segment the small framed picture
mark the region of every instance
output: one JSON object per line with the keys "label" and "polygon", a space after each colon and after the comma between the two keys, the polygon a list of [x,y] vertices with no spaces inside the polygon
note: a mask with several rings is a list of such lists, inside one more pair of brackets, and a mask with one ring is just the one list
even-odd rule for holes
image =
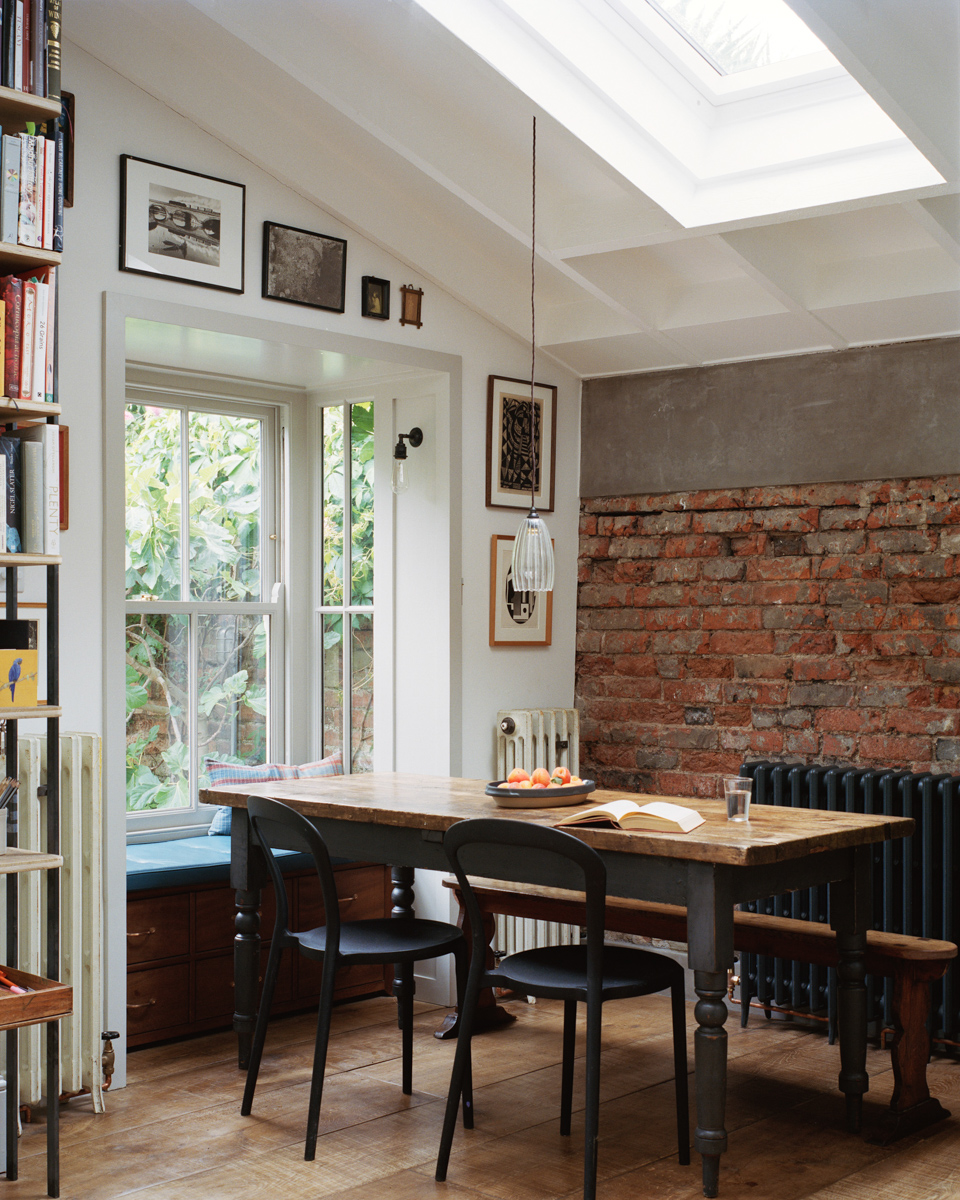
{"label": "small framed picture", "polygon": [[533,425],[531,430],[531,389],[529,381],[493,376],[488,377],[488,393],[486,467],[486,506],[527,509],[531,502],[531,475],[534,459],[536,463],[535,506],[541,512],[553,512],[556,447],[556,387],[538,383],[534,385],[533,394],[535,408]]}
{"label": "small framed picture", "polygon": [[121,187],[120,270],[239,293],[244,291],[244,238],[245,186],[126,155],[121,155]]}
{"label": "small framed picture", "polygon": [[550,646],[552,639],[552,593],[522,592],[515,590],[512,583],[512,558],[515,540],[513,536],[492,535],[491,543],[490,646]]}
{"label": "small framed picture", "polygon": [[362,276],[362,295],[361,316],[385,320],[389,319],[390,301],[390,285],[389,281],[370,276]]}
{"label": "small framed picture", "polygon": [[422,326],[422,309],[423,289],[415,288],[404,284],[400,289],[401,295],[401,313],[399,321],[400,325],[415,325],[419,330]]}
{"label": "small framed picture", "polygon": [[340,313],[345,312],[345,290],[347,242],[343,239],[264,221],[262,297],[275,299]]}

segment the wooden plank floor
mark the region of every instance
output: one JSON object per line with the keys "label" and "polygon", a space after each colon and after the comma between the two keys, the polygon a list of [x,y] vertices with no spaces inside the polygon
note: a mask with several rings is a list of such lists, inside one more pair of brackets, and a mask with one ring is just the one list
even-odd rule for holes
{"label": "wooden plank floor", "polygon": [[[89,1200],[135,1195],[140,1200],[310,1200],[324,1196],[353,1200],[573,1200],[581,1194],[582,1123],[575,1113],[573,1137],[561,1140],[557,1131],[561,1005],[554,1002],[510,1005],[520,1018],[513,1025],[475,1040],[476,1129],[456,1135],[447,1184],[435,1184],[433,1170],[453,1046],[432,1038],[442,1012],[418,1006],[413,1097],[402,1097],[399,1085],[399,1041],[393,1001],[380,998],[340,1007],[335,1013],[316,1162],[301,1159],[314,1031],[310,1016],[277,1020],[271,1028],[252,1118],[238,1115],[243,1079],[235,1064],[235,1037],[226,1033],[130,1054],[128,1088],[107,1096],[107,1114],[95,1116],[84,1098],[66,1105],[62,1121],[62,1197]],[[835,1089],[839,1052],[821,1035],[755,1015],[741,1032],[735,1010],[729,1019],[728,1151],[723,1160],[721,1197],[768,1200],[944,1200],[960,1196],[960,1121],[950,1118],[927,1136],[910,1138],[884,1149],[842,1131],[843,1100]],[[669,1007],[666,998],[651,997],[605,1005],[599,1200],[697,1200],[701,1195],[699,1159],[683,1169],[676,1162]],[[19,1182],[0,1184],[0,1200],[45,1196],[44,1128],[37,1124],[24,1128]],[[888,1054],[871,1048],[867,1122],[876,1120],[893,1089]],[[932,1092],[960,1117],[960,1064],[938,1058],[929,1069]]]}

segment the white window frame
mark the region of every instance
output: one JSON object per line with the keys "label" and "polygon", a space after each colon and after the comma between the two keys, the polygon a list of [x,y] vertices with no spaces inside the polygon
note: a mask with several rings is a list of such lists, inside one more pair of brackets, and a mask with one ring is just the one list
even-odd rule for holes
{"label": "white window frame", "polygon": [[[265,615],[270,617],[267,660],[268,713],[266,742],[268,760],[283,760],[285,740],[285,612],[282,556],[279,549],[283,524],[283,467],[284,415],[280,405],[173,391],[166,388],[127,384],[125,404],[143,404],[186,412],[193,411],[261,421],[261,601],[240,602],[212,601],[124,601],[125,614],[152,613],[188,616],[190,624],[189,644],[190,710],[187,715],[191,778],[199,783],[201,763],[197,735],[198,622],[201,615]],[[208,828],[215,811],[192,797],[188,806],[126,814],[128,837],[155,831],[190,833]],[[189,513],[189,479],[187,470],[181,469],[181,514]],[[181,555],[181,595],[189,594],[189,553]],[[181,463],[185,462],[188,449],[181,434]]]}
{"label": "white window frame", "polygon": [[[373,632],[374,664],[377,660],[378,634],[375,613],[376,604],[354,605],[352,601],[352,434],[351,408],[357,404],[372,404],[374,413],[374,446],[378,441],[377,416],[382,400],[371,394],[325,399],[318,405],[317,456],[318,501],[315,592],[317,599],[314,610],[314,644],[317,649],[317,695],[315,737],[320,753],[324,755],[324,711],[323,630],[324,618],[329,615],[342,615],[342,670],[343,700],[341,710],[343,774],[352,774],[352,695],[353,661],[352,617],[356,614],[370,615]],[[324,414],[330,409],[340,409],[343,423],[344,470],[343,604],[329,605],[324,603],[324,525],[325,468],[323,438]],[[374,712],[376,721],[379,676],[374,674]],[[375,531],[383,513],[375,505],[374,522]],[[381,567],[375,549],[374,578]],[[374,750],[376,754],[377,737],[374,733]]]}

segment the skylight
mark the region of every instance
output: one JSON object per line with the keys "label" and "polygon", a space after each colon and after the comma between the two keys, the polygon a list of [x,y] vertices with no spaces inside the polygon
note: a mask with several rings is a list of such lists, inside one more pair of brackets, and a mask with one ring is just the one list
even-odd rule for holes
{"label": "skylight", "polygon": [[641,5],[653,6],[720,74],[734,74],[824,51],[823,44],[782,0],[625,0],[626,7],[636,14]]}

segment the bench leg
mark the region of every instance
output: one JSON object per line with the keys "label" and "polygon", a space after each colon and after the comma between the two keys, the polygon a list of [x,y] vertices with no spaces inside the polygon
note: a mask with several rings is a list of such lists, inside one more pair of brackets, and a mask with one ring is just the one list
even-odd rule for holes
{"label": "bench leg", "polygon": [[943,968],[938,966],[934,975],[920,970],[900,970],[894,978],[893,1015],[895,1032],[892,1047],[892,1062],[895,1084],[890,1106],[884,1118],[881,1142],[887,1144],[948,1117],[950,1113],[929,1093],[926,1076],[926,1069],[930,1051],[930,1043],[927,1026],[930,1004],[930,981],[943,975]]}
{"label": "bench leg", "polygon": [[[516,1021],[516,1016],[497,1004],[493,988],[484,988],[479,991],[473,1024],[473,1033],[481,1033]],[[493,971],[495,964],[492,945],[496,930],[495,918],[491,913],[483,912],[483,926],[487,950],[485,968]],[[439,1040],[449,1040],[458,1037],[460,1017],[459,1010],[446,1016],[434,1035]],[[472,949],[472,936],[459,891],[455,892],[460,903],[457,924],[465,933],[468,947]]]}

